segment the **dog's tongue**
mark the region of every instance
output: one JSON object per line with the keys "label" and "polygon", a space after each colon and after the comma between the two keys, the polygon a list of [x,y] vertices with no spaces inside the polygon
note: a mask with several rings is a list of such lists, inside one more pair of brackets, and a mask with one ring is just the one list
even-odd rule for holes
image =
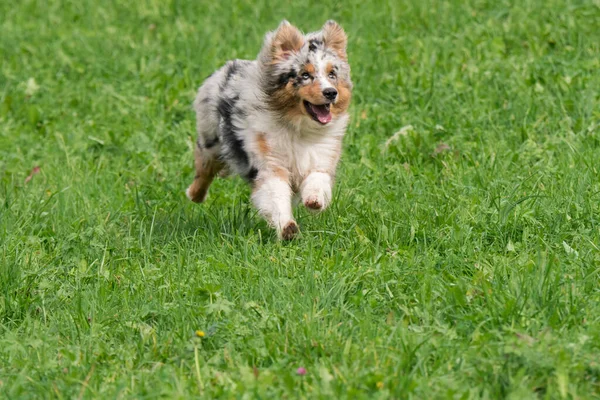
{"label": "dog's tongue", "polygon": [[329,105],[312,105],[312,107],[320,123],[325,124],[329,123],[331,121],[332,117],[332,116],[330,112]]}

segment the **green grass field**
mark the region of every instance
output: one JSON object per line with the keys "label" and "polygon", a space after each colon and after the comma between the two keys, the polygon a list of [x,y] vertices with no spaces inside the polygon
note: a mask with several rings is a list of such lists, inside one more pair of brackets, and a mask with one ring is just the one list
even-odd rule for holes
{"label": "green grass field", "polygon": [[[600,398],[600,4],[599,0],[449,1],[422,0],[270,3],[266,1],[32,1],[0,2],[0,398],[513,398]],[[274,29],[283,17],[307,31],[319,29],[326,19],[335,18],[346,28],[355,87],[351,117],[332,208],[316,217],[297,209],[302,238],[289,243],[279,242],[249,204],[249,187],[239,178],[216,181],[205,204],[195,205],[183,193],[193,177],[192,158],[195,119],[190,104],[201,81],[229,58],[255,58],[267,30]]]}

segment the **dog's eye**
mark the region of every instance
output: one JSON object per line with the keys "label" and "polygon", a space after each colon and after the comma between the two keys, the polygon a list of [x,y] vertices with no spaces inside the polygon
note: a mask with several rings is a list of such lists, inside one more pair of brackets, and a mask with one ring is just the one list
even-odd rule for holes
{"label": "dog's eye", "polygon": [[336,75],[333,71],[329,73],[328,76],[331,79],[335,79],[336,77]]}
{"label": "dog's eye", "polygon": [[305,72],[305,73],[302,74],[302,76],[303,80],[307,80],[310,79],[310,74]]}

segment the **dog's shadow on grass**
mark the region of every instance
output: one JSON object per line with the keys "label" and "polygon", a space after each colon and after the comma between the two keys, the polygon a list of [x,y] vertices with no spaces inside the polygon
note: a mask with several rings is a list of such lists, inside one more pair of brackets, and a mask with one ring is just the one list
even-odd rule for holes
{"label": "dog's shadow on grass", "polygon": [[193,204],[186,199],[173,205],[171,210],[163,209],[146,210],[144,228],[147,234],[151,235],[153,241],[166,242],[189,239],[205,241],[213,243],[217,242],[229,242],[241,240],[246,241],[253,236],[257,241],[269,243],[278,241],[275,234],[245,199],[239,198],[229,205],[217,204],[209,200],[201,204]]}

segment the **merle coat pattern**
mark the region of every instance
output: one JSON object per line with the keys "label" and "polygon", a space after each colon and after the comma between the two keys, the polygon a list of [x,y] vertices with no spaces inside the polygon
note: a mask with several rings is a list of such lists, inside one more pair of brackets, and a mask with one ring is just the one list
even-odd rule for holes
{"label": "merle coat pattern", "polygon": [[335,21],[327,21],[320,31],[305,35],[284,20],[276,31],[267,34],[256,61],[236,60],[230,61],[208,78],[200,88],[194,103],[197,119],[198,137],[195,152],[196,177],[186,192],[191,201],[202,202],[213,179],[219,172],[235,173],[247,180],[252,186],[252,201],[261,214],[283,239],[292,239],[299,231],[292,213],[292,202],[298,197],[309,210],[322,211],[330,204],[335,173],[348,120],[347,110],[351,96],[352,85],[346,51],[347,38],[342,28]]}

